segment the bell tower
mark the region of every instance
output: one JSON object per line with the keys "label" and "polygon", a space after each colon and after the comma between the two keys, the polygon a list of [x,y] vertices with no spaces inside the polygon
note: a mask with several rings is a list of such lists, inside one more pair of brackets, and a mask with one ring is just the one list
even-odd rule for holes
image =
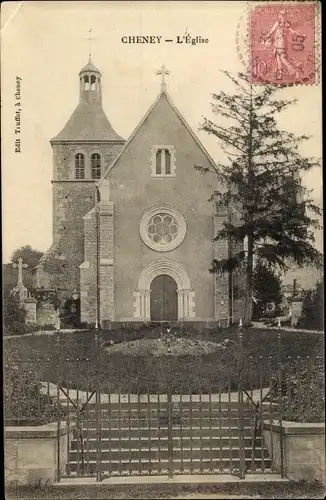
{"label": "bell tower", "polygon": [[99,70],[94,66],[91,60],[91,56],[89,56],[89,60],[87,66],[83,67],[79,74],[80,80],[80,99],[88,103],[98,104],[101,105],[102,103],[101,80],[101,74]]}
{"label": "bell tower", "polygon": [[65,295],[69,297],[74,290],[80,291],[80,273],[79,266],[84,260],[84,222],[83,218],[96,204],[95,185],[101,178],[119,153],[125,142],[115,131],[111,125],[102,107],[101,72],[94,66],[90,55],[88,62],[79,73],[79,95],[75,96],[80,101],[61,132],[50,141],[53,151],[53,222],[52,226],[53,244],[37,264],[35,277],[36,286],[47,288],[58,288],[66,291]]}

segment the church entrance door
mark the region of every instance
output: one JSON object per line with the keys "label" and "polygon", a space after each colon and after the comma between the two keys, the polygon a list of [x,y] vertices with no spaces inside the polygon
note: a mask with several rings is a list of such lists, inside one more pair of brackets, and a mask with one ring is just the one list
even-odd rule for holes
{"label": "church entrance door", "polygon": [[151,284],[150,307],[150,316],[152,321],[176,321],[178,318],[178,308],[177,285],[174,279],[168,275],[163,274],[154,278]]}

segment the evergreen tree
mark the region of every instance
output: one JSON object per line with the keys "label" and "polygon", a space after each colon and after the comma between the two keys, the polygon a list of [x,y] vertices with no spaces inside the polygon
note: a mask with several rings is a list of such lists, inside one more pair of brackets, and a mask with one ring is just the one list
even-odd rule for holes
{"label": "evergreen tree", "polygon": [[[298,136],[279,128],[276,115],[295,104],[296,100],[283,100],[275,96],[282,86],[262,85],[252,85],[246,75],[240,73],[235,77],[224,71],[226,75],[235,86],[235,92],[229,95],[222,91],[213,95],[212,111],[220,117],[220,124],[216,124],[205,117],[201,128],[218,139],[225,156],[225,162],[218,163],[213,170],[217,177],[219,189],[214,192],[211,199],[216,205],[217,210],[228,207],[230,215],[220,231],[215,235],[215,241],[224,240],[232,244],[233,252],[225,259],[216,259],[212,262],[211,273],[226,273],[241,269],[245,274],[245,311],[244,324],[250,324],[252,313],[254,266],[255,259],[268,267],[285,271],[291,261],[301,267],[307,264],[320,264],[321,256],[314,246],[314,229],[320,228],[317,216],[321,216],[321,211],[311,198],[311,193],[302,183],[301,174],[321,165],[316,158],[302,156],[299,151],[300,144],[310,138],[304,135]],[[196,168],[203,172],[211,170],[197,165]]]}
{"label": "evergreen tree", "polygon": [[281,277],[275,270],[267,267],[261,262],[257,262],[259,263],[255,266],[253,282],[253,291],[256,302],[256,312],[258,317],[260,317],[266,313],[266,308],[269,303],[273,303],[275,306],[275,314],[278,312],[283,298]]}
{"label": "evergreen tree", "polygon": [[298,323],[298,328],[313,329],[322,330],[324,326],[324,285],[323,281],[316,284],[315,290],[309,290],[305,295],[303,300],[302,311],[301,317]]}

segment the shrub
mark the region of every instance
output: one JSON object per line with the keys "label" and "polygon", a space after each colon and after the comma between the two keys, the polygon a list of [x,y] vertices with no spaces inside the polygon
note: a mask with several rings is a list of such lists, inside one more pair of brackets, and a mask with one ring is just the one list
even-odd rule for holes
{"label": "shrub", "polygon": [[[42,385],[40,381],[36,363],[32,363],[20,361],[5,353],[4,364],[3,396],[4,412],[4,418],[10,425],[36,425],[56,421],[58,418],[58,409],[52,397],[42,392]],[[63,416],[62,412],[59,413]]]}
{"label": "shrub", "polygon": [[324,286],[323,281],[317,284],[316,288],[307,292],[303,300],[302,313],[297,326],[298,328],[311,329],[322,330],[324,327],[324,316],[323,312],[324,306],[323,296]]}
{"label": "shrub", "polygon": [[299,422],[325,422],[324,375],[324,365],[322,360],[311,359],[300,360],[294,360],[285,368],[284,379],[288,382],[283,395],[284,419]]}
{"label": "shrub", "polygon": [[21,334],[25,333],[25,329],[26,311],[21,301],[18,293],[13,293],[7,289],[6,289],[4,293],[4,302],[3,306],[4,318],[4,333],[7,335],[14,335]]}

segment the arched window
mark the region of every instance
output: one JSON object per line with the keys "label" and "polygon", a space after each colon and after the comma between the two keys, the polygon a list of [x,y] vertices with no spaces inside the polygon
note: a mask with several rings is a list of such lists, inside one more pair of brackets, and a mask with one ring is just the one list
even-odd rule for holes
{"label": "arched window", "polygon": [[84,155],[81,153],[79,153],[75,155],[75,178],[78,179],[84,179],[85,177],[85,162]]}
{"label": "arched window", "polygon": [[154,146],[151,151],[152,151],[152,176],[156,176],[161,177],[168,176],[173,177],[176,175],[175,154],[175,146]]}
{"label": "arched window", "polygon": [[93,74],[90,78],[90,89],[92,90],[96,90],[96,78]]}
{"label": "arched window", "polygon": [[89,76],[87,74],[84,78],[84,86],[85,90],[89,90],[90,86],[89,80]]}
{"label": "arched window", "polygon": [[101,157],[98,153],[94,153],[91,157],[91,175],[92,179],[100,179],[101,177]]}

